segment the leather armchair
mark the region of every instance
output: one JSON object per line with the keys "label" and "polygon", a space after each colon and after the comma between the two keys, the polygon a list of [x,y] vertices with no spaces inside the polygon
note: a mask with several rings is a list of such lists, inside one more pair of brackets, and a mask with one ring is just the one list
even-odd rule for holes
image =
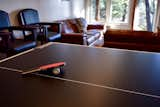
{"label": "leather armchair", "polygon": [[59,20],[56,21],[62,23],[62,42],[76,44],[86,45],[89,46],[102,46],[104,42],[103,40],[104,26],[105,25],[94,24],[96,25],[91,25],[87,24],[86,20],[83,18],[75,18],[71,19]]}
{"label": "leather armchair", "polygon": [[[37,43],[36,44],[36,40],[37,32],[36,34],[37,28],[33,27],[17,26],[11,26],[10,23],[9,17],[8,13],[2,10],[0,10],[0,35],[1,39],[0,44],[0,51],[3,52],[4,52],[8,55],[12,55],[29,49],[36,47]],[[30,31],[32,36],[32,39],[27,39],[28,36],[27,35],[23,35],[23,39],[16,39],[15,34],[14,36],[13,31],[16,31],[14,30],[23,31]]]}
{"label": "leather armchair", "polygon": [[[44,22],[40,22],[38,11],[34,9],[24,9],[20,11],[18,15],[19,21],[21,25],[27,26],[31,26],[38,27],[39,29],[39,31],[37,31],[38,35],[38,40],[40,40],[42,44],[45,42],[55,41],[59,41],[61,38],[61,24],[59,23]],[[49,30],[50,26],[56,26],[57,30],[58,28],[57,32],[54,32]]]}

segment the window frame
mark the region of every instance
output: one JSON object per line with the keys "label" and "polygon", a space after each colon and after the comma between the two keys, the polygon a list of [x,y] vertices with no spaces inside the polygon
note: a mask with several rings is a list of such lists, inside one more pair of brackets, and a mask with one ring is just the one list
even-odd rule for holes
{"label": "window frame", "polygon": [[[108,28],[113,29],[123,29],[130,30],[134,30],[133,27],[134,25],[135,11],[137,3],[137,0],[129,0],[129,7],[130,7],[128,11],[129,11],[127,19],[127,22],[125,23],[112,23],[110,22],[111,14],[111,0],[106,0],[106,13],[108,17],[107,16],[105,22],[100,21],[96,21],[96,23],[101,23],[106,24]],[[160,16],[159,11],[160,13],[160,8],[158,8],[159,4],[160,6],[160,1],[158,0],[157,0],[158,4],[157,2],[157,9],[156,15],[157,14],[155,19],[154,22],[153,31],[156,31],[157,30],[157,26],[160,26],[158,23],[160,23],[160,18],[159,18]],[[90,10],[91,12],[90,6],[91,8],[91,0],[86,0],[86,19],[87,19],[89,23],[93,23],[95,22],[91,22],[91,15]]]}

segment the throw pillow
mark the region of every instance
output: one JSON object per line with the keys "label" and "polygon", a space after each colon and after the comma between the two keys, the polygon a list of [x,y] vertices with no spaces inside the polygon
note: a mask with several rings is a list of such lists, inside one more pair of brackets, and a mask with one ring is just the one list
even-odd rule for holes
{"label": "throw pillow", "polygon": [[81,18],[77,18],[76,21],[78,23],[76,23],[79,33],[85,33],[87,30],[87,23],[85,19]]}

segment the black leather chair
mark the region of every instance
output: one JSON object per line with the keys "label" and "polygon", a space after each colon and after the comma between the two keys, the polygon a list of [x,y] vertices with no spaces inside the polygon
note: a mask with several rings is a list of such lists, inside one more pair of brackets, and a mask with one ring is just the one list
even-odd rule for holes
{"label": "black leather chair", "polygon": [[[0,10],[0,51],[6,53],[8,54],[6,55],[12,55],[29,49],[36,47],[37,43],[36,41],[37,33],[36,34],[37,28],[35,27],[19,26],[11,26],[8,13],[2,10]],[[23,35],[23,38],[21,39],[16,39],[16,37],[15,37],[13,32],[14,30],[23,31],[27,31],[31,32],[32,37],[34,38],[30,39],[26,38],[28,37],[27,35]]]}
{"label": "black leather chair", "polygon": [[[40,22],[38,11],[34,9],[24,9],[20,11],[18,15],[19,21],[21,25],[26,25],[39,27],[38,36],[38,40],[40,40],[42,44],[45,42],[56,41],[60,41],[61,37],[61,25],[60,23],[44,22]],[[52,27],[54,26],[58,29],[57,32],[50,31],[49,29],[52,25]]]}

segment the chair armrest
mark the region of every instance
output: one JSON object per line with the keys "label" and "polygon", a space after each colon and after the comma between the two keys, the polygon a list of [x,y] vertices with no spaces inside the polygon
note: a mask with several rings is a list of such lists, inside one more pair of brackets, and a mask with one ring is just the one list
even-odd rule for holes
{"label": "chair armrest", "polygon": [[13,34],[10,32],[0,32],[0,37],[2,37],[7,36]]}
{"label": "chair armrest", "polygon": [[[38,22],[40,23],[35,23],[41,26],[48,26],[48,29],[51,31],[58,32],[56,33],[61,33],[61,24],[63,23],[55,22]],[[49,26],[50,26],[50,27],[49,28]],[[56,30],[55,31],[55,29],[56,29]]]}
{"label": "chair armrest", "polygon": [[53,22],[40,22],[35,24],[46,25],[59,25],[63,23]]}
{"label": "chair armrest", "polygon": [[40,23],[35,23],[30,25],[37,26],[38,25],[42,27],[44,26],[48,28],[50,30],[48,31],[58,32],[56,33],[61,33],[61,24],[63,23],[57,22],[38,22]]}
{"label": "chair armrest", "polygon": [[71,37],[72,36],[79,37],[83,37],[83,33],[62,33],[63,36],[67,36]]}
{"label": "chair armrest", "polygon": [[30,25],[26,26],[12,26],[8,27],[8,30],[13,33],[14,30],[22,31],[23,33],[24,38],[26,36],[24,32],[26,31],[30,31],[32,33],[34,41],[35,40],[36,40],[38,34],[37,33],[38,27],[32,26],[28,26]]}
{"label": "chair armrest", "polygon": [[14,30],[27,31],[32,31],[37,30],[37,27],[35,26],[11,26],[7,28],[10,30]]}
{"label": "chair armrest", "polygon": [[0,30],[4,31],[2,30],[8,30],[9,27],[2,27],[4,28],[0,28]]}
{"label": "chair armrest", "polygon": [[87,26],[87,30],[94,29],[98,29],[103,30],[104,29],[104,25],[100,24],[90,24]]}

